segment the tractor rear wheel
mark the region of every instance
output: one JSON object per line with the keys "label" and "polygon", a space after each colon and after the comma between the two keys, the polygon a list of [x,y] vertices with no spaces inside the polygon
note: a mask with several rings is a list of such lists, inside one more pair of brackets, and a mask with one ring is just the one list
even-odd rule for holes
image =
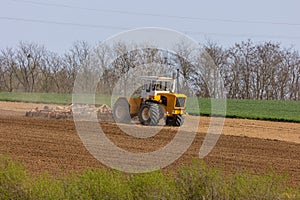
{"label": "tractor rear wheel", "polygon": [[129,123],[131,122],[130,109],[128,101],[124,98],[121,98],[117,100],[113,107],[113,117],[115,121],[115,122],[120,123]]}
{"label": "tractor rear wheel", "polygon": [[154,126],[158,124],[160,117],[160,109],[159,105],[155,103],[148,102],[146,103],[141,105],[140,109],[138,114],[139,120],[141,123],[141,124],[146,125]]}

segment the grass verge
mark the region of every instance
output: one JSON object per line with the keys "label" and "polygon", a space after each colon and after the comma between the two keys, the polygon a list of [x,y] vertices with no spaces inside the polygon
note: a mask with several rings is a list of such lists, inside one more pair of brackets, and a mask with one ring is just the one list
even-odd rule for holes
{"label": "grass verge", "polygon": [[104,169],[88,169],[79,174],[72,174],[65,177],[55,178],[49,175],[42,175],[38,177],[34,177],[26,172],[20,164],[17,164],[8,158],[0,157],[0,199],[273,199],[300,199],[300,191],[299,187],[291,187],[286,184],[288,180],[285,176],[279,175],[273,172],[259,175],[251,175],[245,172],[233,175],[225,178],[224,174],[220,171],[206,166],[202,161],[194,161],[192,165],[188,166],[183,166],[173,174],[164,174],[160,171],[143,174],[125,174],[117,171]]}

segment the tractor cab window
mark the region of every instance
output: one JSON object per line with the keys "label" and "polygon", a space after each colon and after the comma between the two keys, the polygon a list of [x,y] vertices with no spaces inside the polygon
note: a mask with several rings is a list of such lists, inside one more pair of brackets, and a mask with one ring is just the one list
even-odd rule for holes
{"label": "tractor cab window", "polygon": [[165,91],[169,91],[172,92],[173,90],[173,82],[166,81],[164,86],[165,90]]}
{"label": "tractor cab window", "polygon": [[150,92],[152,87],[152,85],[150,81],[143,81],[143,90],[146,90],[146,92]]}
{"label": "tractor cab window", "polygon": [[153,90],[158,91],[165,91],[165,89],[164,89],[162,81],[158,81],[160,82],[155,82],[153,86]]}
{"label": "tractor cab window", "polygon": [[146,91],[149,92],[150,92],[150,87],[152,90],[153,91],[171,91],[173,86],[172,87],[172,82],[166,81],[152,81],[150,85],[149,90]]}
{"label": "tractor cab window", "polygon": [[156,81],[152,81],[152,91],[155,91],[156,89]]}
{"label": "tractor cab window", "polygon": [[147,88],[146,91],[149,92],[151,91],[151,83],[148,83],[146,87]]}
{"label": "tractor cab window", "polygon": [[143,84],[142,89],[141,96],[144,97],[151,95],[155,95],[158,93],[165,93],[174,92],[174,79],[163,77],[144,77],[142,84]]}

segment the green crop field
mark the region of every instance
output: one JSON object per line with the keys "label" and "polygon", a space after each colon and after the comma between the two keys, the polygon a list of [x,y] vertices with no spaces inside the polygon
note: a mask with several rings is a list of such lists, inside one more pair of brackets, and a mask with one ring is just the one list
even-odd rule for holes
{"label": "green crop field", "polygon": [[[300,101],[281,101],[259,100],[246,100],[226,99],[226,117],[237,118],[257,119],[264,120],[281,121],[296,122],[300,122]],[[46,103],[65,104],[70,104],[72,101],[72,95],[70,94],[39,93],[12,93],[2,92],[0,95],[0,101],[9,101],[32,102]],[[187,103],[187,112],[192,115],[203,115],[207,116],[214,115],[218,115],[218,112],[214,113],[211,112],[211,99],[188,98]],[[102,104],[104,103],[110,105],[111,103],[111,99],[109,95],[101,95],[97,94],[95,97],[95,102],[98,104]],[[80,95],[78,99],[82,99],[82,102],[86,102],[85,95]],[[222,102],[225,100],[214,100]]]}
{"label": "green crop field", "polygon": [[[233,118],[257,119],[262,120],[281,121],[296,122],[300,122],[300,101],[282,101],[260,100],[246,100],[226,99],[226,117]],[[209,116],[212,114],[211,109],[211,99],[202,99],[192,98],[188,99],[187,110],[190,114],[197,115],[199,114],[197,103],[199,104],[200,114],[203,115]],[[218,110],[216,113],[212,113],[218,115]]]}

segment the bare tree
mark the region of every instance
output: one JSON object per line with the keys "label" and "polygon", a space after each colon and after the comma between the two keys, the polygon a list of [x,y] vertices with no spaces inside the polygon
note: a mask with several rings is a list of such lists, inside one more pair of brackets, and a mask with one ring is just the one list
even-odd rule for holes
{"label": "bare tree", "polygon": [[284,70],[280,69],[280,70],[283,75],[283,77],[278,81],[280,82],[284,81],[285,82],[284,87],[281,88],[281,97],[283,97],[284,90],[286,87],[286,91],[287,99],[292,100],[299,100],[299,96],[300,92],[299,90],[300,68],[300,57],[298,52],[293,50],[290,48],[284,50],[283,62],[285,66],[286,70]]}
{"label": "bare tree", "polygon": [[[178,84],[179,92],[182,91],[186,91],[184,92],[189,93],[190,89],[190,85],[189,82],[191,75],[195,70],[193,65],[192,63],[195,59],[194,57],[196,53],[194,52],[198,50],[193,48],[192,49],[191,44],[190,44],[183,42],[179,42],[179,43],[175,45],[175,53],[177,54],[172,56],[176,58],[174,58],[175,66],[178,65],[177,67],[180,72],[182,76],[182,80],[181,84]],[[190,95],[192,94],[187,94]]]}
{"label": "bare tree", "polygon": [[235,44],[233,48],[228,49],[226,58],[227,56],[228,67],[224,70],[226,82],[229,98],[235,98],[246,99],[255,98],[259,89],[259,81],[261,73],[258,66],[257,49],[255,45],[249,40],[247,42],[243,42],[240,44]]}
{"label": "bare tree", "polygon": [[[258,93],[259,91],[258,99],[278,99],[279,87],[281,87],[282,91],[285,87],[285,81],[279,84],[279,80],[283,80],[281,79],[288,77],[284,74],[289,70],[284,68],[285,67],[282,62],[283,57],[280,48],[279,44],[274,44],[269,42],[262,44],[261,44],[257,46],[258,52],[258,57],[260,61],[260,65],[258,67],[260,75],[259,84],[259,88]],[[280,73],[279,69],[283,70]],[[276,85],[276,83],[281,85],[280,86]],[[281,97],[285,96],[282,93]]]}
{"label": "bare tree", "polygon": [[113,51],[111,48],[111,47],[103,45],[104,44],[99,44],[97,48],[95,50],[95,54],[99,63],[98,65],[101,71],[102,71],[101,76],[100,78],[99,76],[99,81],[98,85],[97,92],[104,94],[111,94],[115,83],[116,83],[117,78],[117,74],[115,73],[111,62],[110,64],[113,55]]}
{"label": "bare tree", "polygon": [[89,44],[87,42],[83,41],[78,41],[73,44],[73,45],[71,49],[66,53],[64,55],[62,58],[62,62],[63,70],[59,71],[59,74],[61,83],[61,87],[60,87],[63,91],[65,93],[71,93],[73,89],[74,84],[77,74],[82,66],[84,65],[88,58],[91,48]]}
{"label": "bare tree", "polygon": [[65,92],[61,90],[62,82],[65,77],[60,77],[60,72],[63,70],[62,65],[62,60],[60,56],[58,54],[48,51],[46,56],[44,66],[43,64],[40,70],[41,70],[40,79],[39,77],[40,85],[39,83],[41,92],[53,92],[60,93]]}
{"label": "bare tree", "polygon": [[203,48],[199,50],[197,58],[194,58],[196,64],[190,73],[190,79],[192,79],[192,83],[195,88],[197,96],[206,97],[204,98],[213,97],[217,97],[224,96],[224,88],[221,89],[222,83],[227,71],[226,64],[225,50],[220,46],[210,41],[208,41],[203,47]]}
{"label": "bare tree", "polygon": [[43,57],[45,53],[45,49],[44,47],[37,44],[20,42],[18,47],[16,51],[15,59],[15,63],[13,66],[13,70],[16,77],[20,83],[22,85],[25,92],[34,92],[35,86],[37,82],[37,77],[39,76],[40,70],[40,65],[41,67],[43,61]]}
{"label": "bare tree", "polygon": [[1,65],[0,71],[1,69],[0,79],[1,89],[6,91],[11,92],[19,87],[15,79],[15,75],[13,69],[15,64],[15,53],[13,49],[11,48],[5,48],[7,49],[1,50],[0,59],[0,67]]}
{"label": "bare tree", "polygon": [[[280,44],[269,42],[254,44],[250,39],[226,49],[212,42],[207,42],[203,47],[203,51],[191,48],[188,44],[182,43],[176,44],[176,51],[172,52],[147,46],[143,48],[133,48],[123,43],[118,43],[113,46],[103,46],[92,49],[88,43],[83,41],[75,42],[69,51],[61,55],[46,50],[44,46],[32,43],[20,42],[17,48],[8,48],[0,50],[0,91],[50,92],[67,93],[72,92],[75,79],[80,75],[80,87],[87,92],[92,92],[94,85],[98,83],[98,92],[111,94],[114,87],[122,76],[124,81],[133,79],[140,75],[154,75],[171,76],[176,69],[180,69],[179,86],[186,92],[192,89],[192,93],[202,97],[217,97],[219,93],[220,79],[224,80],[228,98],[253,99],[294,100],[300,100],[300,53],[292,48],[282,48]],[[137,74],[127,73],[131,70],[139,71]]]}

